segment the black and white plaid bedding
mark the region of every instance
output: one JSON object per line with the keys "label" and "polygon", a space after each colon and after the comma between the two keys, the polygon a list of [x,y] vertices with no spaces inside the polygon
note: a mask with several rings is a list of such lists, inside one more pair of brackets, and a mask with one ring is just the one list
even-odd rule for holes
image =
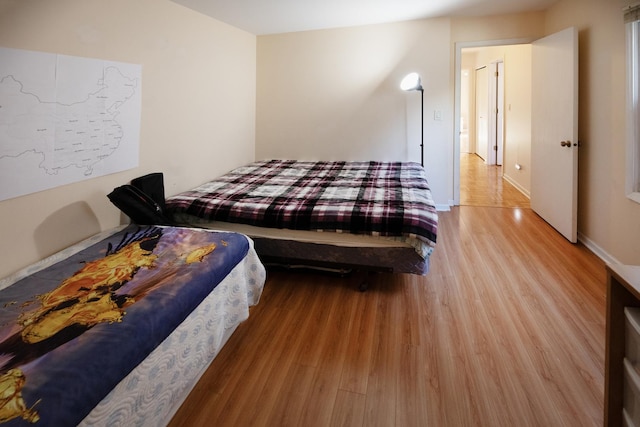
{"label": "black and white plaid bedding", "polygon": [[437,225],[437,214],[423,168],[419,164],[410,162],[370,162],[270,160],[257,162],[236,169],[215,180],[167,199],[167,208],[170,213],[191,215],[203,219],[247,224],[263,227],[336,232],[391,237],[401,240],[416,239],[426,248],[420,252],[427,257],[436,243]]}

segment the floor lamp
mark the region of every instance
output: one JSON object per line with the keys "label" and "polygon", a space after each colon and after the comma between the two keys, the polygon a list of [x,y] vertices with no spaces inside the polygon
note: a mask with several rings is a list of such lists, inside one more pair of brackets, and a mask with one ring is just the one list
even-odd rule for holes
{"label": "floor lamp", "polygon": [[421,165],[424,166],[424,90],[421,83],[421,79],[418,73],[413,72],[404,77],[402,81],[400,86],[402,90],[406,91],[410,91],[417,90],[421,92],[421,145],[420,143],[421,151]]}

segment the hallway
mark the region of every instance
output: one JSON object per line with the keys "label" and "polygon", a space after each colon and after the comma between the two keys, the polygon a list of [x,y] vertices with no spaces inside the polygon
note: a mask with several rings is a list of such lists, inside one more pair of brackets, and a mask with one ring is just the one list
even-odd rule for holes
{"label": "hallway", "polygon": [[498,166],[488,166],[484,162],[478,155],[470,153],[462,153],[460,159],[460,204],[463,206],[478,206],[491,207],[530,208],[530,203],[529,198],[522,193],[507,181],[502,178],[502,167]]}

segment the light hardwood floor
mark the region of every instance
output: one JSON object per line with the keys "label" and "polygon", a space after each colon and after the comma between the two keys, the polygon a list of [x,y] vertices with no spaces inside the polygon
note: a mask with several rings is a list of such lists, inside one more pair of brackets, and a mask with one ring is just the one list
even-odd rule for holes
{"label": "light hardwood floor", "polygon": [[530,203],[528,197],[518,190],[506,180],[502,178],[502,167],[494,165],[486,165],[482,159],[475,154],[466,153],[462,153],[460,159],[460,204],[464,206],[522,207],[523,208],[530,208]]}
{"label": "light hardwood floor", "polygon": [[169,425],[173,426],[398,426],[602,426],[603,416],[605,317],[605,272],[603,263],[582,245],[571,245],[529,209],[461,206],[440,214],[438,245],[431,259],[431,271],[425,276],[394,274],[373,275],[370,289],[364,293],[356,291],[360,276],[339,277],[322,274],[270,271],[260,303],[252,309],[250,318],[238,328]]}

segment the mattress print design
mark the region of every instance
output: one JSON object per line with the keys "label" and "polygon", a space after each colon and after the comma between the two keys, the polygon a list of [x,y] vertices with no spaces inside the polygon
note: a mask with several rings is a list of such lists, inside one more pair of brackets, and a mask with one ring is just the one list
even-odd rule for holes
{"label": "mattress print design", "polygon": [[3,307],[0,317],[0,422],[7,424],[76,425],[108,392],[158,345],[177,326],[247,253],[248,245],[246,237],[232,233],[220,233],[169,227],[130,227],[48,268],[27,277],[0,292],[0,303]]}

